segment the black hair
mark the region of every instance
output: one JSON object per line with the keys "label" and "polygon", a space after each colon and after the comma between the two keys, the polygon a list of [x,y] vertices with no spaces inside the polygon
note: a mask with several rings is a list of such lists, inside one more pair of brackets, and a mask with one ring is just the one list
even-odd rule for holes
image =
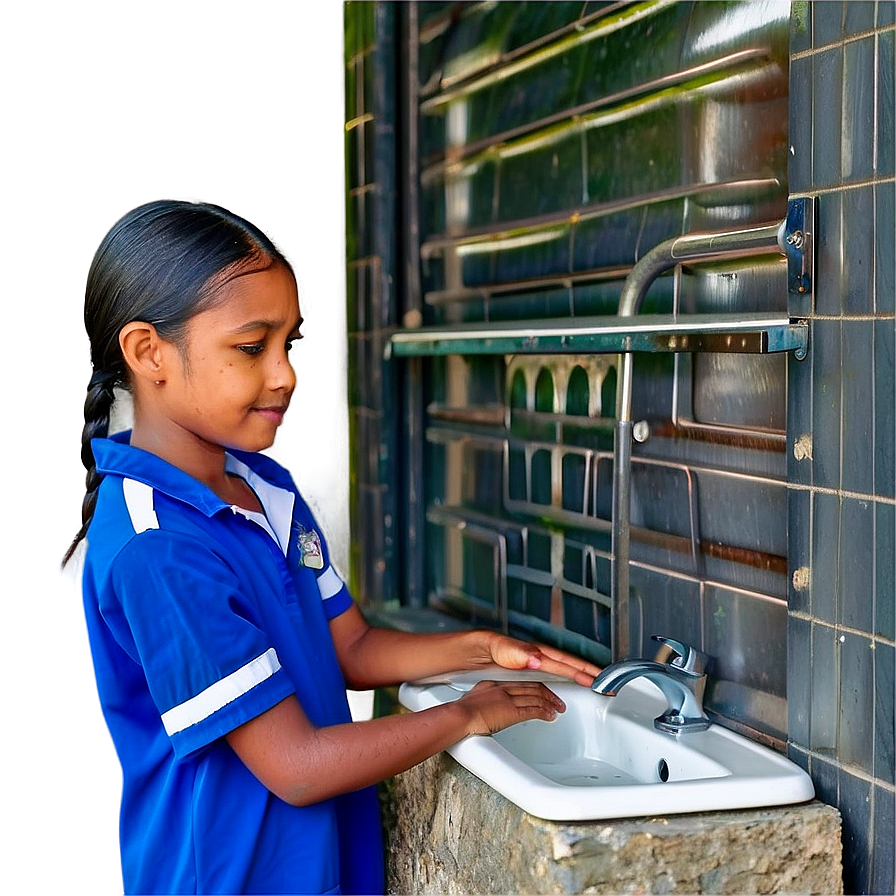
{"label": "black hair", "polygon": [[86,471],[86,492],[82,504],[82,524],[63,560],[64,566],[86,534],[92,519],[102,475],[97,472],[90,440],[107,436],[115,388],[129,388],[128,372],[119,343],[119,333],[129,322],[140,321],[152,324],[161,337],[182,347],[186,326],[191,317],[215,304],[221,286],[236,274],[265,269],[276,263],[291,266],[269,238],[250,222],[217,205],[164,199],[139,206],[120,218],[101,242],[88,273],[83,317],[90,342],[92,373],[87,387],[80,455]]}

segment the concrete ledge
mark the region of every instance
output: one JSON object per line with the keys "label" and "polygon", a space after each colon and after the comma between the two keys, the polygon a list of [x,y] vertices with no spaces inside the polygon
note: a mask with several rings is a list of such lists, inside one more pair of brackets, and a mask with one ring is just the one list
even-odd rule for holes
{"label": "concrete ledge", "polygon": [[700,894],[842,893],[840,816],[837,810],[816,801],[798,806],[571,824],[543,821],[523,812],[443,753],[388,781],[383,790],[387,822],[388,893],[399,894],[658,894],[677,893]]}

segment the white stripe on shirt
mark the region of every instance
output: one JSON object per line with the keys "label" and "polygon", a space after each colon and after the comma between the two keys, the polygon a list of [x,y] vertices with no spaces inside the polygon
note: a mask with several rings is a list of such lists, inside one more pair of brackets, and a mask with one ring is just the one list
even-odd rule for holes
{"label": "white stripe on shirt", "polygon": [[202,721],[234,700],[269,678],[281,668],[275,649],[270,647],[266,652],[229,675],[211,685],[203,691],[179,705],[162,714],[161,719],[168,735],[172,735]]}
{"label": "white stripe on shirt", "polygon": [[151,529],[159,529],[159,524],[153,505],[153,488],[145,483],[129,478],[125,478],[122,483],[123,493],[127,509],[136,534]]}
{"label": "white stripe on shirt", "polygon": [[326,600],[336,595],[342,590],[344,583],[335,571],[332,566],[328,566],[326,570],[316,579],[318,587],[320,591],[322,600]]}

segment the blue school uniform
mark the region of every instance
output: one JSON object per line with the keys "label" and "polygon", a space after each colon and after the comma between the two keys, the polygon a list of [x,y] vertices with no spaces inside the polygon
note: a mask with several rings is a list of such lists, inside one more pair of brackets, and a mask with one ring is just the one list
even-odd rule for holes
{"label": "blue school uniform", "polygon": [[313,724],[325,726],[351,721],[344,684],[327,623],[351,606],[349,591],[331,566],[315,520],[287,472],[266,456],[232,451],[228,456],[228,469],[246,479],[265,507],[266,516],[246,514],[222,501],[203,484],[154,455],[128,445],[128,433],[92,442],[97,468],[104,475],[89,532],[83,579],[84,605],[100,700],[124,772],[120,832],[124,885],[127,893],[370,893],[383,891],[381,831],[374,787],[305,807],[292,807],[272,794],[248,771],[222,737],[294,693]]}

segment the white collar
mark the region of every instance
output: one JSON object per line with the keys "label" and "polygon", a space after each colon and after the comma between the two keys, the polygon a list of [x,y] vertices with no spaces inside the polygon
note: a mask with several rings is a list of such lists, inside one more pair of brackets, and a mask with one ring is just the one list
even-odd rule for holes
{"label": "white collar", "polygon": [[234,509],[266,528],[278,543],[285,554],[288,549],[292,526],[292,519],[295,500],[293,493],[272,484],[257,474],[245,464],[232,455],[226,453],[225,470],[244,479],[256,494],[264,509],[264,516],[257,514],[234,505]]}

